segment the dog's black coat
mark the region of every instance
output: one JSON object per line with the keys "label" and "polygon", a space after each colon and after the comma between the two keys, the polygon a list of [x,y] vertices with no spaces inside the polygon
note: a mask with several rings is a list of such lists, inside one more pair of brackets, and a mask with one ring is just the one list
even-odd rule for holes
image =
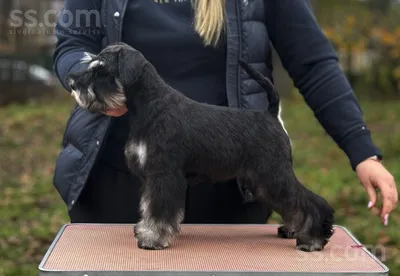
{"label": "dog's black coat", "polygon": [[[259,200],[268,205],[282,216],[284,223],[277,233],[283,238],[296,238],[298,248],[307,251],[322,250],[332,235],[333,210],[325,200],[308,189],[297,180],[292,167],[291,141],[277,117],[279,110],[279,96],[273,88],[269,96],[270,106],[268,110],[247,110],[209,105],[196,102],[186,97],[165,83],[154,68],[140,52],[122,42],[106,47],[98,56],[90,56],[91,67],[83,73],[69,76],[75,97],[82,107],[95,112],[101,112],[110,107],[110,102],[121,106],[126,104],[131,115],[130,135],[126,148],[127,163],[132,172],[140,177],[143,184],[141,199],[141,221],[134,227],[139,247],[149,249],[161,249],[170,245],[174,237],[179,231],[184,215],[186,188],[185,174],[191,172],[206,176],[213,181],[221,181],[237,178],[248,187]],[[264,77],[244,62],[240,61],[243,68],[266,89],[272,84]]]}

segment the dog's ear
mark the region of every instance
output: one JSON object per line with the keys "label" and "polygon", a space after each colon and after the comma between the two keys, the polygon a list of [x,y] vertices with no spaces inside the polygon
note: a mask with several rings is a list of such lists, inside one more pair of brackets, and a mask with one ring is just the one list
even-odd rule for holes
{"label": "dog's ear", "polygon": [[119,74],[119,80],[123,87],[128,87],[133,85],[139,78],[143,70],[143,67],[146,65],[147,61],[143,55],[138,51],[130,49],[120,49],[118,58]]}

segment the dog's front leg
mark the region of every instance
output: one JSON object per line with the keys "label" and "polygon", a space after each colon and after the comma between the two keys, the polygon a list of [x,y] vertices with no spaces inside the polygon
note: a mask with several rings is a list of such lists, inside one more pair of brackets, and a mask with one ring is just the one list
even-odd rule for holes
{"label": "dog's front leg", "polygon": [[157,172],[150,173],[150,176],[144,179],[143,184],[143,191],[140,203],[141,219],[136,225],[134,230],[138,243],[138,247],[144,249],[151,249],[156,250],[165,248],[171,245],[174,238],[180,231],[180,223],[184,220],[184,215],[186,192],[186,180],[182,172],[178,170],[169,170],[171,171]]}

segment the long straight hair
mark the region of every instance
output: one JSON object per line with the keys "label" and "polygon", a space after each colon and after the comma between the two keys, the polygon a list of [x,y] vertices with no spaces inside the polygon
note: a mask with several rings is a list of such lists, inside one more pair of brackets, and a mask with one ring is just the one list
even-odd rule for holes
{"label": "long straight hair", "polygon": [[216,46],[220,40],[221,36],[225,29],[225,0],[192,0],[192,4],[195,12],[194,25],[195,30],[200,36],[203,40],[205,46]]}

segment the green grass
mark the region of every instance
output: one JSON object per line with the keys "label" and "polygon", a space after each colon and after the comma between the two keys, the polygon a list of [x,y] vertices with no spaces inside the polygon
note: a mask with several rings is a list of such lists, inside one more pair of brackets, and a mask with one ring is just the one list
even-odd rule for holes
{"label": "green grass", "polygon": [[[38,103],[29,105],[0,108],[1,121],[0,130],[0,276],[24,276],[37,275],[37,266],[61,225],[68,222],[67,212],[66,208],[52,185],[52,175],[66,121],[72,106],[72,99],[63,99],[48,103]],[[294,143],[294,161],[297,175],[303,183],[326,198],[335,207],[337,218],[336,223],[345,226],[363,243],[371,246],[384,245],[384,251],[375,253],[391,268],[391,275],[400,275],[400,233],[399,229],[400,215],[399,210],[391,215],[389,227],[383,227],[378,217],[367,209],[368,198],[366,193],[351,169],[345,156],[325,133],[314,117],[310,110],[300,98],[284,101],[283,118]],[[394,175],[396,179],[400,178],[400,101],[381,103],[361,102],[368,125],[373,131],[373,138],[384,153],[386,166]],[[279,222],[279,217],[274,215],[271,221]]]}

